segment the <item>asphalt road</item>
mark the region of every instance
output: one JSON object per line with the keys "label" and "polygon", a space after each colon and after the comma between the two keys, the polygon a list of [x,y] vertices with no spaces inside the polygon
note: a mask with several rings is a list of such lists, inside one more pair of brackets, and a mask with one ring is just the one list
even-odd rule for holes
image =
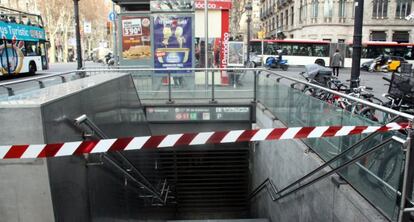
{"label": "asphalt road", "polygon": [[[361,81],[359,85],[364,86],[372,87],[373,89],[372,93],[378,98],[382,100],[387,100],[381,95],[388,91],[388,85],[385,85],[387,82],[381,78],[383,77],[387,77],[391,78],[391,73],[372,72],[361,71],[360,76]],[[299,73],[306,70],[304,68],[296,67],[290,67],[287,71],[283,71],[279,69],[273,70],[279,73],[300,79],[304,79]],[[344,68],[339,70],[339,79],[346,84],[349,85],[349,82],[347,82],[351,77],[351,68]]]}

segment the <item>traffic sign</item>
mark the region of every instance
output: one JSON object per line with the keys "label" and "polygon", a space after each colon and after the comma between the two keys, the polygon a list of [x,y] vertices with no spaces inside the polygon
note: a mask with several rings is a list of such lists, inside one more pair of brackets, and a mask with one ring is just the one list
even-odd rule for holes
{"label": "traffic sign", "polygon": [[108,19],[111,21],[115,21],[116,19],[116,13],[113,11],[111,11],[108,16]]}

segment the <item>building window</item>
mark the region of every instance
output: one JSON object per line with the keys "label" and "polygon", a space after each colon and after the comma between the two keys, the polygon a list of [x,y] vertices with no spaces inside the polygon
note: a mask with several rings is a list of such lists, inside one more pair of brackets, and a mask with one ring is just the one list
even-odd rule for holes
{"label": "building window", "polygon": [[411,8],[412,0],[397,0],[396,13],[396,18],[398,18],[402,19],[408,16],[411,12]]}
{"label": "building window", "polygon": [[355,16],[355,3],[353,0],[352,13],[352,18],[356,17]]}
{"label": "building window", "polygon": [[370,41],[386,41],[386,38],[387,36],[385,31],[372,31],[370,35]]}
{"label": "building window", "polygon": [[312,0],[311,5],[312,3],[312,18],[317,18],[318,16],[318,0]]}
{"label": "building window", "polygon": [[324,5],[324,17],[326,18],[330,18],[332,17],[333,1],[334,0],[325,0]]}
{"label": "building window", "polygon": [[300,0],[299,13],[299,23],[302,23],[302,16],[303,4],[303,0]]}
{"label": "building window", "polygon": [[272,30],[276,29],[275,28],[275,17],[273,17],[272,20]]}
{"label": "building window", "polygon": [[283,23],[284,25],[283,20],[283,13],[281,13],[280,20],[281,20],[280,25],[280,27],[283,31]]}
{"label": "building window", "polygon": [[346,0],[339,0],[338,16],[338,17],[343,18],[346,16]]}
{"label": "building window", "polygon": [[279,16],[276,16],[276,29],[279,29],[280,25],[279,27]]}
{"label": "building window", "polygon": [[302,21],[305,22],[306,22],[307,16],[307,1],[305,0],[304,3],[302,10],[303,10],[302,15],[302,19],[303,17]]}
{"label": "building window", "polygon": [[396,31],[393,33],[392,40],[393,41],[400,43],[409,43],[409,32],[407,31]]}
{"label": "building window", "polygon": [[292,5],[291,10],[291,26],[295,25],[294,24],[294,8]]}
{"label": "building window", "polygon": [[385,18],[387,17],[388,1],[389,0],[373,0],[373,12],[372,16],[375,18]]}
{"label": "building window", "polygon": [[285,13],[285,17],[286,27],[288,27],[289,23],[288,14],[288,10],[286,10]]}

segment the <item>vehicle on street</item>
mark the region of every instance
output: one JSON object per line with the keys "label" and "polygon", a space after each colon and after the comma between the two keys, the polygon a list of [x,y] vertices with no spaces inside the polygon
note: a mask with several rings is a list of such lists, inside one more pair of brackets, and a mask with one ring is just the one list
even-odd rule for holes
{"label": "vehicle on street", "polygon": [[44,28],[42,19],[40,15],[28,13],[4,7],[0,7],[0,30],[9,30],[7,31],[2,31],[2,37],[0,40],[0,76],[16,76],[22,73],[28,73],[33,75],[38,71],[48,69],[48,63],[46,45],[46,33]]}
{"label": "vehicle on street", "polygon": [[265,64],[265,67],[273,69],[279,68],[283,70],[284,71],[288,70],[288,61],[283,59],[282,60],[280,55],[277,56],[275,56],[267,57]]}
{"label": "vehicle on street", "polygon": [[92,61],[96,63],[106,63],[106,57],[109,53],[113,54],[111,50],[107,48],[103,47],[99,47],[92,50]]}
{"label": "vehicle on street", "polygon": [[408,62],[403,58],[398,56],[387,56],[382,55],[374,59],[364,62],[361,66],[361,70],[363,70],[373,72],[400,72],[401,70],[401,64],[406,63]]}
{"label": "vehicle on street", "polygon": [[[277,55],[277,51],[281,50],[284,58],[288,60],[290,65],[299,65],[301,66],[312,63],[318,59],[323,60],[325,64],[330,64],[330,55],[333,55],[336,49],[341,49],[344,59],[343,67],[351,67],[352,63],[352,53],[353,47],[352,43],[332,43],[329,41],[321,41],[305,39],[287,39],[281,40],[277,39],[267,40],[260,40],[254,39],[249,42],[251,47],[250,51],[255,53],[265,62],[268,57]],[[395,56],[403,58],[408,62],[414,64],[414,43],[381,42],[375,41],[362,42],[361,63],[363,63],[372,60],[383,54],[391,56]]]}
{"label": "vehicle on street", "polygon": [[107,64],[109,66],[114,66],[115,64],[115,60],[113,55],[112,52],[110,52],[106,55],[105,56],[105,64]]}

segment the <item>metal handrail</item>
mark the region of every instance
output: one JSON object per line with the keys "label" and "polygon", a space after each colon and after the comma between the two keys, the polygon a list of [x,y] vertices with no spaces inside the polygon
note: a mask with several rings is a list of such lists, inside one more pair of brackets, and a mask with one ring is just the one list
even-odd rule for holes
{"label": "metal handrail", "polygon": [[[253,198],[264,189],[266,188],[267,191],[273,201],[277,200],[276,199],[276,196],[278,192],[278,190],[276,186],[274,184],[270,178],[267,178],[258,186],[250,193],[247,199],[250,200]],[[269,188],[270,186],[270,190]]]}
{"label": "metal handrail", "polygon": [[[126,170],[117,163],[112,157],[105,153],[102,154],[104,159],[105,159],[123,173],[129,178],[136,183],[144,188],[149,192],[154,195],[156,199],[158,199],[165,206],[168,195],[168,190],[164,199],[162,196],[164,187],[160,193],[156,189],[140,171],[130,162],[128,158],[118,151],[115,152],[115,154],[120,158],[122,162],[128,166],[128,169]],[[79,126],[82,124],[84,124],[90,128],[94,132],[96,136],[102,139],[107,139],[109,138],[93,121],[89,119],[87,115],[84,114],[76,118],[74,122],[75,126]],[[134,172],[143,182],[140,181],[131,174],[130,171]]]}
{"label": "metal handrail", "polygon": [[296,192],[313,184],[323,179],[328,176],[332,175],[332,174],[337,172],[342,169],[343,169],[352,164],[360,160],[374,152],[379,149],[383,147],[381,146],[393,140],[392,138],[389,138],[371,148],[359,155],[358,155],[350,160],[347,161],[341,165],[337,167],[332,169],[332,170],[322,174],[315,178],[306,182],[298,187],[289,191],[281,194],[280,190],[277,194],[279,196],[275,199],[277,200],[281,199]]}
{"label": "metal handrail", "polygon": [[[242,71],[256,71],[265,70],[267,69],[261,68],[242,68],[244,67],[239,68],[233,67],[235,68],[170,68],[166,69],[156,68],[132,68],[112,69],[90,69],[86,67],[82,71],[96,72],[107,71],[127,71],[125,72],[132,71],[162,71],[166,73],[169,71],[219,71],[231,71],[235,70]],[[126,66],[121,66],[124,67]]]}
{"label": "metal handrail", "polygon": [[73,71],[69,71],[61,73],[49,74],[36,77],[19,80],[12,81],[4,83],[0,83],[0,87],[5,87],[9,85],[13,85],[27,82],[36,81],[53,77],[67,75],[73,73],[84,72],[81,70],[71,70]]}
{"label": "metal handrail", "polygon": [[281,74],[265,69],[264,70],[264,71],[269,73],[269,74],[285,78],[290,80],[293,81],[304,84],[304,85],[319,89],[342,97],[353,101],[359,103],[363,104],[370,107],[387,113],[392,114],[403,117],[411,121],[414,121],[414,116],[409,114],[398,111],[390,108],[373,103],[362,99],[345,94],[316,84],[310,83],[306,81],[295,78],[285,75]]}
{"label": "metal handrail", "polygon": [[[86,68],[82,70],[74,70],[62,73],[52,74],[45,76],[38,77],[29,79],[19,80],[11,82],[5,83],[0,84],[0,86],[4,86],[36,80],[73,73],[84,72],[101,72],[105,71],[120,72],[143,71],[182,71],[231,71],[235,70],[242,71],[258,71],[259,73],[263,71],[275,76],[282,77],[289,80],[296,82],[334,94],[358,103],[360,103],[375,109],[391,114],[397,115],[405,118],[411,121],[414,121],[414,116],[409,114],[397,111],[390,108],[386,107],[358,98],[349,95],[315,84],[299,79],[291,77],[287,75],[280,74],[270,70],[263,68],[247,68],[241,67],[243,68],[184,68],[186,69],[180,68],[161,69],[157,68],[133,68],[111,69],[90,69]],[[256,72],[255,73],[252,75],[256,75]]]}

